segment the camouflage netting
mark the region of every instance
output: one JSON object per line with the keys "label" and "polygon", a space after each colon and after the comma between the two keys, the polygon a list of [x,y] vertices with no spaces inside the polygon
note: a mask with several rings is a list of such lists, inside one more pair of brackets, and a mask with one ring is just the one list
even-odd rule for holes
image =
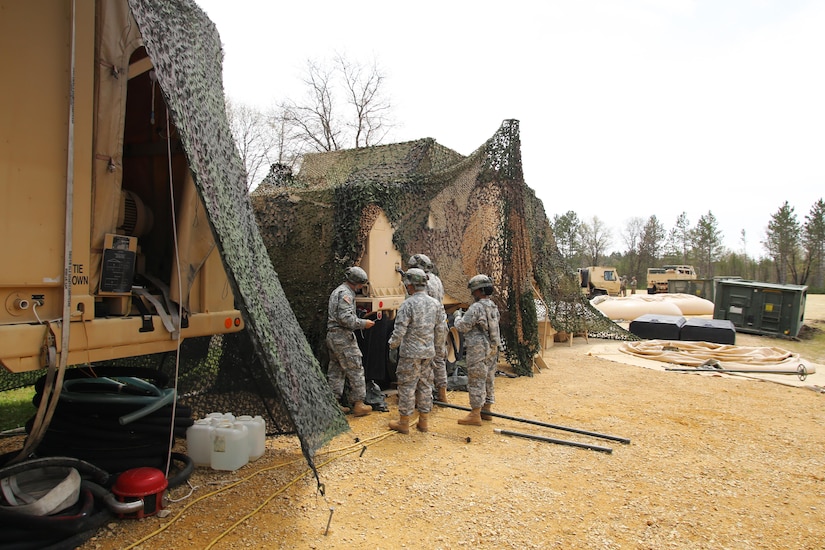
{"label": "camouflage netting", "polygon": [[428,139],[375,147],[307,155],[296,178],[279,184],[261,184],[251,197],[263,238],[289,301],[314,350],[325,361],[326,304],[329,292],[341,281],[344,268],[359,262],[365,250],[366,238],[380,208],[395,227],[394,242],[404,259],[422,251],[432,259],[450,297],[466,304],[472,301],[466,282],[476,273],[487,273],[496,283],[497,291],[493,296],[502,314],[502,332],[507,348],[507,359],[517,374],[532,376],[533,358],[539,346],[536,299],[547,303],[551,325],[558,331],[587,332],[592,336],[617,339],[636,338],[601,314],[583,297],[573,271],[558,252],[543,205],[523,180],[518,121],[509,120],[483,145],[467,158]]}
{"label": "camouflage netting", "polygon": [[348,427],[279,283],[258,230],[246,190],[244,169],[234,145],[225,115],[221,65],[222,55],[220,40],[214,25],[191,0],[128,0],[181,138],[200,194],[204,202],[237,302],[248,327],[242,334],[213,339],[220,344],[220,350],[208,354],[208,347],[196,341],[189,344],[193,349],[202,346],[200,368],[211,368],[210,358],[218,363],[214,375],[206,381],[192,379],[189,400],[215,411],[231,411],[241,415],[240,407],[255,406],[256,410],[245,413],[265,414],[270,432],[297,432],[306,459],[312,465],[314,452]]}
{"label": "camouflage netting", "polygon": [[[98,22],[106,21],[99,10],[124,10],[120,28],[108,28],[105,32],[127,34],[137,23],[143,44],[150,57],[208,216],[236,301],[247,327],[243,332],[230,335],[188,339],[182,343],[180,353],[143,356],[93,365],[96,370],[115,365],[124,376],[145,376],[134,374],[144,367],[152,369],[150,379],[177,381],[179,404],[195,417],[204,417],[211,412],[231,412],[237,415],[261,415],[267,423],[267,434],[297,434],[306,460],[314,470],[313,453],[349,427],[280,285],[260,235],[246,189],[244,169],[234,144],[225,114],[221,62],[221,46],[216,27],[191,0],[128,0],[128,9],[113,1],[98,4]],[[45,371],[16,374],[0,372],[0,391],[31,385]],[[124,49],[140,47],[129,39],[121,39]],[[37,450],[44,451],[49,433]],[[101,65],[111,64],[111,59],[99,59]]]}
{"label": "camouflage netting", "polygon": [[[495,135],[467,158],[428,139],[377,147],[306,156],[299,176],[284,186],[263,185],[248,199],[242,165],[233,144],[224,113],[220,43],[215,27],[190,0],[129,0],[130,8],[139,27],[179,133],[247,328],[241,334],[185,340],[179,356],[173,353],[112,362],[119,366],[148,366],[178,380],[180,401],[198,418],[215,411],[264,416],[269,434],[297,433],[310,466],[315,451],[348,427],[323,377],[321,365],[326,363],[326,304],[330,291],[341,282],[344,268],[361,260],[368,232],[380,211],[386,214],[395,228],[394,242],[404,258],[423,251],[433,259],[450,298],[469,304],[468,278],[482,271],[494,277],[498,291],[494,297],[501,311],[508,360],[518,374],[532,375],[532,358],[538,347],[537,297],[547,303],[550,321],[556,330],[619,339],[635,338],[600,314],[582,295],[573,272],[559,254],[542,204],[522,178],[518,121],[506,121]],[[0,375],[0,391],[29,384],[43,372]]]}

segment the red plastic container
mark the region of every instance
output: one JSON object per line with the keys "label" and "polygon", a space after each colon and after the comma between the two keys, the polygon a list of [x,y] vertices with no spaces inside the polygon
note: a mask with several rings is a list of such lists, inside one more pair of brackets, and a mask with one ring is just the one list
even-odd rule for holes
{"label": "red plastic container", "polygon": [[122,472],[118,477],[111,491],[120,502],[130,502],[140,498],[144,503],[143,509],[129,514],[117,514],[121,518],[133,518],[138,519],[155,514],[163,508],[163,495],[168,486],[168,482],[163,472],[158,469],[150,467],[139,467]]}

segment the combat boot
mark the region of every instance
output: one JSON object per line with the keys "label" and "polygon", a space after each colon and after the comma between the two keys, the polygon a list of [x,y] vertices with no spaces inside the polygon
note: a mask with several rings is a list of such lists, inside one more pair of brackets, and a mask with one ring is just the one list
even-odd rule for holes
{"label": "combat boot", "polygon": [[421,432],[428,432],[428,413],[424,413],[420,412],[418,418],[416,426],[417,430]]}
{"label": "combat boot", "polygon": [[492,421],[494,417],[489,414],[485,414],[490,412],[491,410],[491,404],[485,404],[481,409],[481,411],[480,416],[483,421]]}
{"label": "combat boot", "polygon": [[356,401],[352,408],[352,412],[355,417],[360,417],[368,415],[373,409],[369,406],[364,404],[363,401]]}
{"label": "combat boot", "polygon": [[409,434],[409,425],[410,415],[401,415],[399,421],[389,421],[389,428],[400,433],[405,434]]}
{"label": "combat boot", "polygon": [[447,390],[446,385],[442,387],[438,388],[438,401],[445,403],[447,403]]}
{"label": "combat boot", "polygon": [[473,408],[466,417],[458,420],[458,424],[465,425],[482,426],[482,420],[480,414],[481,408]]}

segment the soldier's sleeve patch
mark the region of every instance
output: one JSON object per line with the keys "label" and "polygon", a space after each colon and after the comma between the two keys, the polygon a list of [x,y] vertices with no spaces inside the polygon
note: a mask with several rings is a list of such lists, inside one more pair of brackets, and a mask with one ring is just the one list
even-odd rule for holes
{"label": "soldier's sleeve patch", "polygon": [[347,304],[351,304],[352,303],[351,298],[349,295],[345,295],[344,297],[343,295],[343,299]]}

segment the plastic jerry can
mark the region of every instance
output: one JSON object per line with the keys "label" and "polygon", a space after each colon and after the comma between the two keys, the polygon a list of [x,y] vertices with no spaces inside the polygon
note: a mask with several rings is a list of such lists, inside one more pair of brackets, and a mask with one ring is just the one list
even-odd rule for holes
{"label": "plastic jerry can", "polygon": [[248,429],[243,424],[235,424],[225,421],[218,424],[215,428],[212,444],[211,455],[211,467],[216,470],[233,471],[238,469],[248,463]]}
{"label": "plastic jerry can", "polygon": [[265,451],[266,435],[265,422],[259,414],[254,417],[248,415],[237,416],[237,422],[245,425],[249,431],[249,460],[254,461],[261,457]]}
{"label": "plastic jerry can", "polygon": [[192,426],[188,427],[186,431],[187,453],[193,462],[195,466],[211,466],[212,441],[214,432],[214,426],[209,418],[196,420]]}

